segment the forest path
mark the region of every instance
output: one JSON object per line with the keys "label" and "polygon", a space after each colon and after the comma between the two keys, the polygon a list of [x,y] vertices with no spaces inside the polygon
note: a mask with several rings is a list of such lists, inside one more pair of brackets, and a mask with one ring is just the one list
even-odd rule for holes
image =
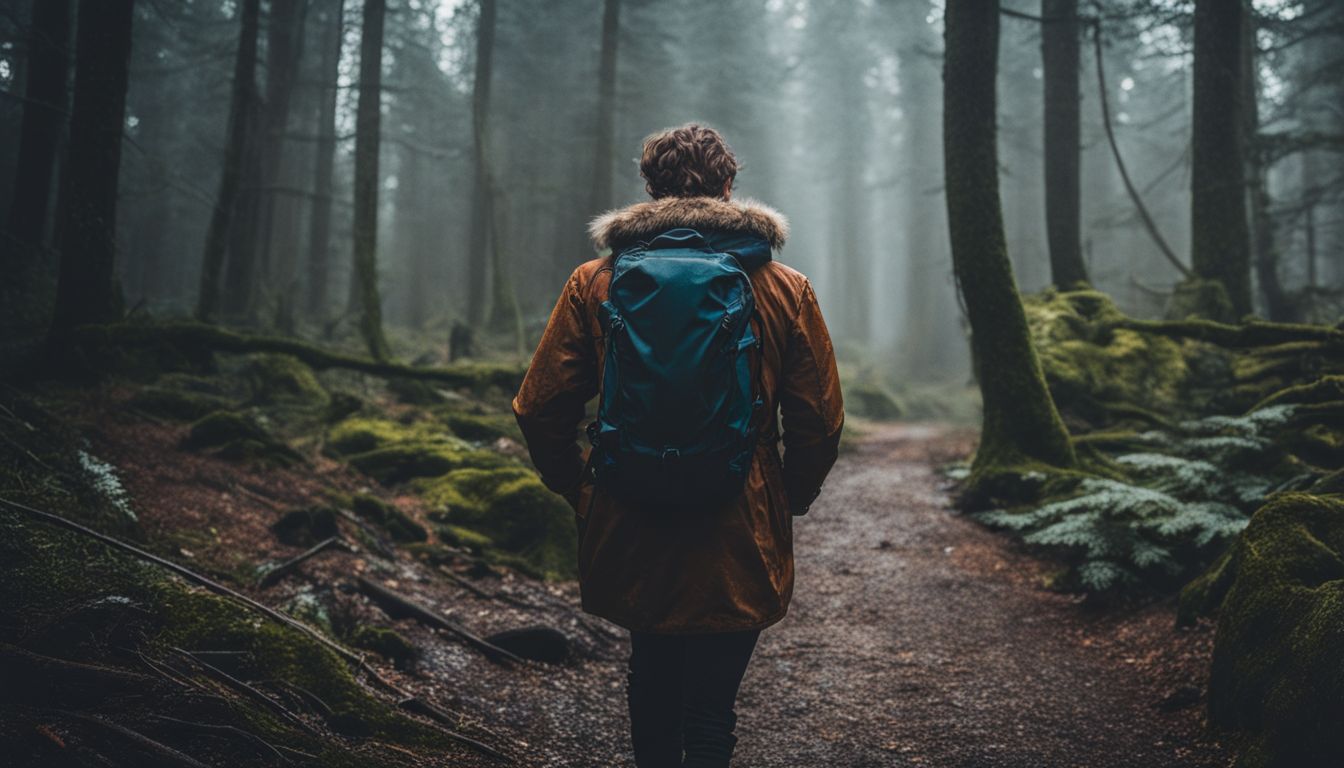
{"label": "forest path", "polygon": [[[817,505],[795,525],[797,584],[789,617],[764,633],[740,695],[738,766],[1032,766],[1151,766],[1228,764],[1219,747],[1200,740],[1198,695],[1208,635],[1172,630],[1170,605],[1093,617],[1072,598],[1040,587],[1046,566],[1014,550],[1009,541],[954,513],[935,467],[969,448],[966,433],[923,424],[874,425],[838,462]],[[1184,690],[1159,707],[1173,674]]]}

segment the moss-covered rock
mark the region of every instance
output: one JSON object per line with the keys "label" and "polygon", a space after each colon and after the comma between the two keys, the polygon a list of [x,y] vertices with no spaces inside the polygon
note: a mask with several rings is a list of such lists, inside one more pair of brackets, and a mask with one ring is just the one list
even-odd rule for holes
{"label": "moss-covered rock", "polygon": [[219,395],[156,385],[151,385],[142,388],[133,396],[129,403],[131,407],[154,416],[181,421],[195,421],[217,411],[229,409],[234,404],[227,398]]}
{"label": "moss-covered rock", "polygon": [[318,381],[311,368],[292,356],[279,354],[261,354],[251,356],[243,370],[253,401],[260,404],[294,404],[319,408],[325,407],[329,402],[329,395]]}
{"label": "moss-covered rock", "polygon": [[876,420],[896,420],[904,415],[905,409],[896,395],[885,386],[866,377],[861,377],[844,386],[843,391],[846,412],[864,418]]}
{"label": "moss-covered rock", "polygon": [[1292,493],[1279,495],[1258,511],[1227,557],[1201,581],[1191,585],[1186,601],[1207,606],[1221,603],[1209,687],[1210,724],[1239,733],[1247,746],[1241,765],[1270,767],[1344,765],[1344,677],[1344,512],[1344,497]]}
{"label": "moss-covered rock", "polygon": [[441,425],[427,421],[419,421],[408,424],[382,418],[355,417],[346,419],[333,426],[327,433],[327,451],[337,457],[367,452],[394,445],[412,443],[416,444],[435,443],[458,449],[470,449],[470,445],[454,437],[450,431]]}
{"label": "moss-covered rock", "polygon": [[511,439],[521,443],[523,438],[515,418],[512,414],[481,414],[458,411],[446,411],[441,415],[453,433],[464,439],[484,443],[493,442],[501,437]]}
{"label": "moss-covered rock", "polygon": [[272,531],[282,543],[293,546],[309,546],[338,534],[337,513],[329,507],[319,506],[309,506],[287,512],[270,527]]}
{"label": "moss-covered rock", "polygon": [[415,646],[391,628],[360,625],[346,638],[350,645],[377,653],[392,662],[400,669],[408,669],[419,656],[419,651]]}
{"label": "moss-covered rock", "polygon": [[428,540],[428,534],[424,527],[395,506],[369,494],[358,494],[351,499],[351,509],[361,517],[380,526],[388,532],[394,540],[401,542],[422,542]]}
{"label": "moss-covered rock", "polygon": [[575,576],[577,539],[572,510],[563,499],[547,490],[533,473],[520,466],[506,466],[493,469],[461,469],[421,485],[421,491],[430,503],[441,508],[438,518],[450,525],[466,528],[489,537],[492,554],[513,556],[498,560],[543,576],[568,578]]}
{"label": "moss-covered rock", "polygon": [[182,444],[185,449],[210,453],[230,460],[249,461],[287,465],[301,461],[302,457],[287,445],[275,437],[254,418],[244,413],[229,411],[216,411],[194,422]]}
{"label": "moss-covered rock", "polygon": [[463,468],[490,468],[502,466],[510,461],[504,457],[491,451],[471,449],[464,450],[437,443],[409,443],[394,445],[348,456],[346,460],[350,465],[384,485],[394,485],[418,478],[435,477]]}
{"label": "moss-covered rock", "polygon": [[1107,294],[1091,290],[1060,292],[1049,289],[1041,294],[1024,298],[1024,305],[1048,386],[1057,405],[1068,418],[1094,425],[1108,423],[1115,415],[1108,410],[1111,405],[1136,406],[1167,415],[1183,411],[1183,388],[1189,375],[1183,343],[1161,336],[1112,326],[1123,317]]}

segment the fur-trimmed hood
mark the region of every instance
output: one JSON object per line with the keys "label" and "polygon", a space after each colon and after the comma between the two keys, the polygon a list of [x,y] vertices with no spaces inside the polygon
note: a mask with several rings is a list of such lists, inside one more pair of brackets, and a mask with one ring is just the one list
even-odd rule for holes
{"label": "fur-trimmed hood", "polygon": [[758,235],[773,249],[782,247],[789,233],[789,223],[782,214],[770,207],[750,199],[727,201],[710,197],[666,197],[610,211],[593,219],[589,226],[589,233],[597,249],[613,248],[653,237],[670,229],[681,227]]}

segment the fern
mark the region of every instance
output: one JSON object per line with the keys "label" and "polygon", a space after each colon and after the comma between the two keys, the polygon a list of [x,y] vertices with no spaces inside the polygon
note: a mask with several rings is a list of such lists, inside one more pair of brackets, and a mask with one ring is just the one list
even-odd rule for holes
{"label": "fern", "polygon": [[1016,532],[1024,542],[1050,550],[1072,563],[1075,582],[1086,590],[1108,590],[1179,575],[1200,564],[1245,527],[1250,513],[1273,491],[1297,480],[1283,477],[1283,454],[1272,438],[1274,431],[1289,424],[1293,406],[1275,406],[1240,416],[1216,416],[1182,422],[1174,429],[1149,431],[1138,436],[1143,450],[1114,457],[1125,479],[1088,478],[1078,483],[1072,496],[1025,510],[991,510],[975,516],[983,524]]}

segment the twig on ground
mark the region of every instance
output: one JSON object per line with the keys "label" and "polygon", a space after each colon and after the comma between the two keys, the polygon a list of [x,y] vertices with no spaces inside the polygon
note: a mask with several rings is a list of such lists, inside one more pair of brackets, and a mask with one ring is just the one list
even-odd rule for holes
{"label": "twig on ground", "polygon": [[304,562],[340,542],[339,537],[330,537],[320,542],[304,552],[276,566],[268,571],[259,578],[256,584],[256,589],[263,589],[276,583],[292,572]]}
{"label": "twig on ground", "polygon": [[429,627],[442,629],[456,635],[494,661],[506,661],[523,665],[523,659],[504,649],[492,644],[439,614],[407,597],[362,576],[356,578],[359,589],[386,609],[390,608],[395,612],[408,616]]}

